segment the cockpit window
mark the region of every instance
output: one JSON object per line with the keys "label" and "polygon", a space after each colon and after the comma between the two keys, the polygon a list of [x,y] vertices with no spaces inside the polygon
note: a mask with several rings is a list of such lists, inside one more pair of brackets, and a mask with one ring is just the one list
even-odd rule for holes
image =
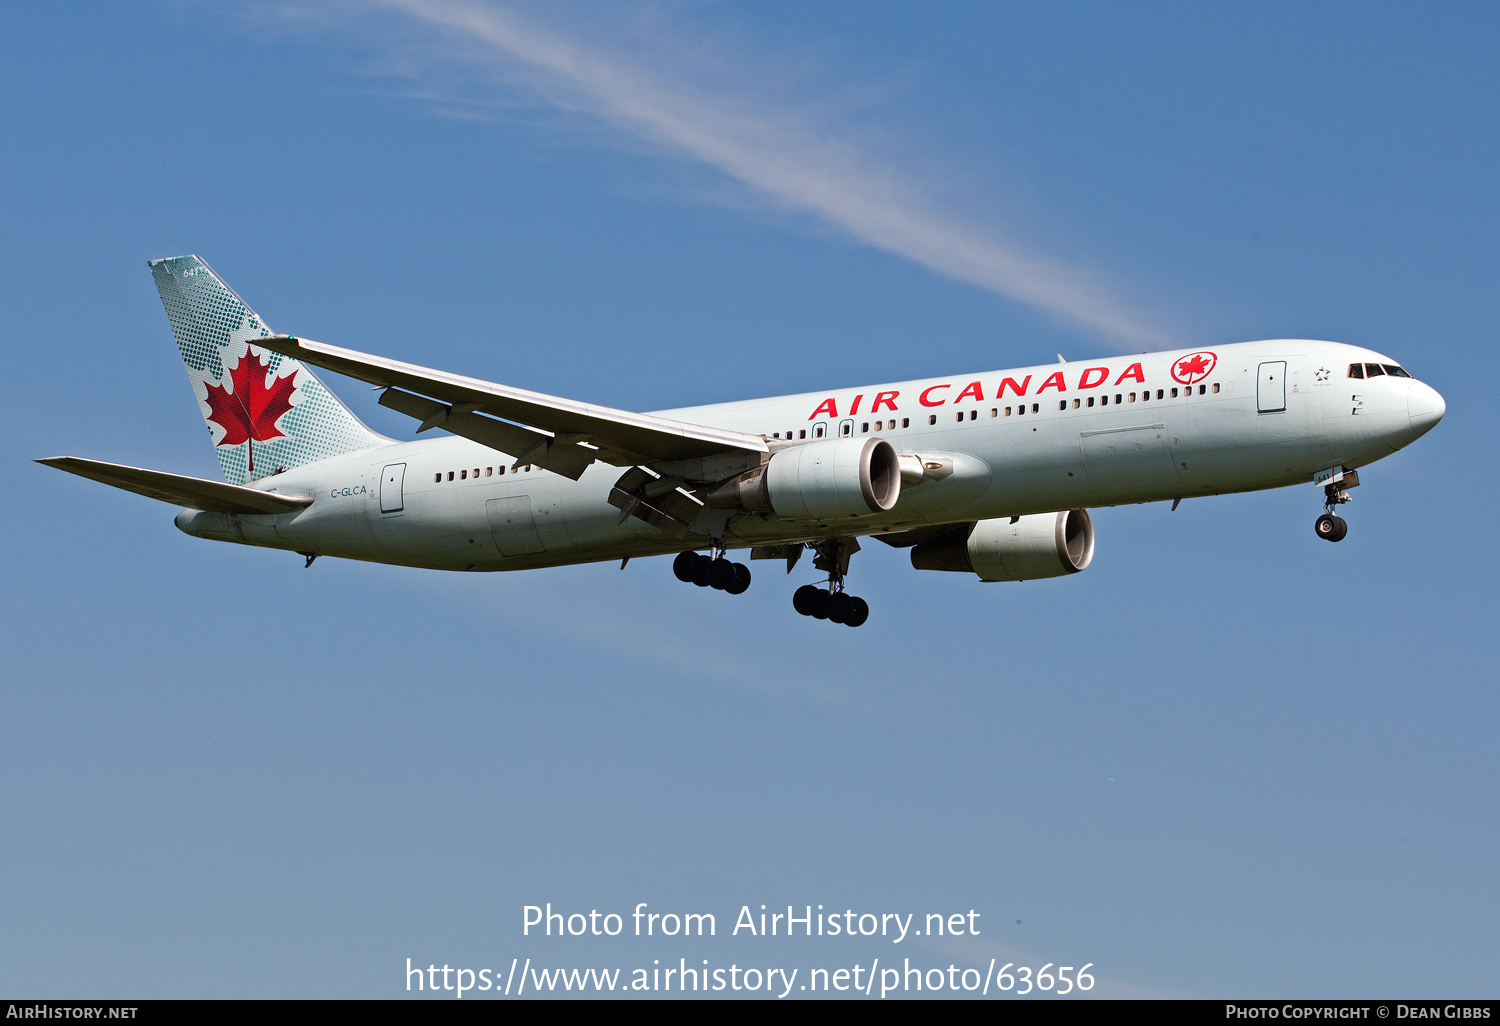
{"label": "cockpit window", "polygon": [[1364,373],[1363,364],[1359,363],[1354,363],[1349,365],[1348,373],[1348,377],[1354,379],[1364,379]]}
{"label": "cockpit window", "polygon": [[1382,365],[1389,376],[1402,377],[1407,378],[1412,377],[1404,369],[1396,365]]}
{"label": "cockpit window", "polygon": [[1378,376],[1385,376],[1385,371],[1380,364],[1372,363],[1367,363],[1365,366],[1368,377],[1372,378]]}

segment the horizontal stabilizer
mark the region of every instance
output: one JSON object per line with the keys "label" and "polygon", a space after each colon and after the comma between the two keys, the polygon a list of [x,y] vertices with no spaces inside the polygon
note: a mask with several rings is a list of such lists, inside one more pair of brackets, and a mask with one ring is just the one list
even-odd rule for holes
{"label": "horizontal stabilizer", "polygon": [[191,477],[73,457],[54,457],[35,461],[40,463],[109,485],[177,505],[204,511],[249,514],[278,514],[291,512],[304,508],[314,502],[311,496],[283,495],[261,490]]}

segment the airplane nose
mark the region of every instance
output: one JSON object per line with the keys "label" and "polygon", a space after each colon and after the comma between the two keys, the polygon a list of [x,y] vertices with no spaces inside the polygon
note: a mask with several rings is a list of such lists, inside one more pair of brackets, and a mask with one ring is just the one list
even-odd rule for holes
{"label": "airplane nose", "polygon": [[1418,435],[1425,433],[1438,423],[1446,413],[1446,404],[1441,395],[1428,385],[1418,381],[1412,381],[1408,390],[1408,412],[1412,429]]}

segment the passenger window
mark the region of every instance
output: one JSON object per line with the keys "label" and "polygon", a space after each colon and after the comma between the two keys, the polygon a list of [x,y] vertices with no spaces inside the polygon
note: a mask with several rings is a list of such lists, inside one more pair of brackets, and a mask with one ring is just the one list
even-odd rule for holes
{"label": "passenger window", "polygon": [[479,478],[480,474],[479,468],[474,468],[473,472],[473,476],[477,479]]}
{"label": "passenger window", "polygon": [[870,426],[868,422],[862,422],[861,429],[862,433],[868,433]]}
{"label": "passenger window", "polygon": [[1067,400],[1059,400],[1059,410],[1061,411],[1066,410],[1067,406]]}
{"label": "passenger window", "polygon": [[447,475],[448,481],[454,481],[454,472],[449,471]]}
{"label": "passenger window", "polygon": [[493,476],[493,467],[485,467],[485,476],[488,477]]}
{"label": "passenger window", "polygon": [[1095,397],[1090,396],[1087,400],[1087,406],[1091,408],[1095,406]]}
{"label": "passenger window", "polygon": [[1363,365],[1360,363],[1351,363],[1348,369],[1348,377],[1354,379],[1364,379],[1364,374]]}
{"label": "passenger window", "polygon": [[1100,406],[1107,406],[1109,403],[1109,395],[1101,395],[1100,398]]}
{"label": "passenger window", "polygon": [[962,422],[965,418],[964,411],[958,411],[956,415],[956,422]]}
{"label": "passenger window", "polygon": [[1174,398],[1178,398],[1178,389],[1173,387],[1170,391],[1170,397]]}
{"label": "passenger window", "polygon": [[814,438],[820,438],[824,436],[825,427],[821,423],[814,428]]}
{"label": "passenger window", "polygon": [[1039,404],[1033,403],[1031,408],[1031,412],[1035,413],[1039,412]]}
{"label": "passenger window", "polygon": [[936,415],[929,415],[929,425],[936,425]]}
{"label": "passenger window", "polygon": [[460,480],[466,479],[468,474],[467,470],[463,470],[459,472],[459,476]]}
{"label": "passenger window", "polygon": [[779,439],[780,437],[780,432],[773,432],[773,438],[775,438]]}
{"label": "passenger window", "polygon": [[977,409],[969,412],[969,419],[972,421],[977,420]]}
{"label": "passenger window", "polygon": [[[1156,398],[1159,400],[1164,398],[1163,390],[1159,388],[1156,392]],[[1175,389],[1173,394],[1175,398]]]}
{"label": "passenger window", "polygon": [[505,466],[501,464],[497,469],[499,475],[502,476],[505,474],[506,470]]}
{"label": "passenger window", "polygon": [[1133,392],[1128,394],[1128,401],[1132,403],[1136,402],[1136,393]]}
{"label": "passenger window", "polygon": [[1008,406],[1004,408],[1004,415],[1008,417],[1012,415],[1012,407]]}
{"label": "passenger window", "polygon": [[1122,397],[1120,394],[1116,394],[1114,398],[1115,402],[1118,406],[1122,401]]}
{"label": "passenger window", "polygon": [[1023,415],[1026,413],[1026,409],[1025,405],[1018,405],[1017,408],[1017,415]]}
{"label": "passenger window", "polygon": [[1073,409],[1077,409],[1081,407],[1081,400],[1075,398],[1072,402]]}
{"label": "passenger window", "polygon": [[909,418],[902,418],[902,428],[909,428]]}
{"label": "passenger window", "polygon": [[1377,376],[1384,376],[1385,372],[1381,365],[1373,363],[1365,363],[1366,377],[1371,378]]}
{"label": "passenger window", "polygon": [[1216,394],[1220,392],[1220,384],[1215,382],[1212,386],[1212,392]]}
{"label": "passenger window", "polygon": [[799,439],[805,439],[807,434],[806,429],[802,429],[798,431]]}
{"label": "passenger window", "polygon": [[1382,365],[1386,371],[1391,376],[1410,378],[1411,376],[1400,367],[1396,365]]}
{"label": "passenger window", "polygon": [[1201,395],[1207,394],[1207,385],[1198,385],[1198,393]]}
{"label": "passenger window", "polygon": [[1149,401],[1151,398],[1151,394],[1149,390],[1148,390],[1141,393],[1141,397],[1142,401]]}
{"label": "passenger window", "polygon": [[440,483],[442,479],[441,471],[435,474],[435,483]]}

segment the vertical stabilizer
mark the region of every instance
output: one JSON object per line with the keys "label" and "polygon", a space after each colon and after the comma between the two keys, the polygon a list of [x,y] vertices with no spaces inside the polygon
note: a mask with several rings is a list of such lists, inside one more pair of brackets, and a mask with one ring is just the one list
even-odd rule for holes
{"label": "vertical stabilizer", "polygon": [[272,334],[263,321],[197,255],[153,260],[149,264],[226,480],[238,486],[293,467],[391,442],[368,428],[299,361],[253,346],[254,339]]}

